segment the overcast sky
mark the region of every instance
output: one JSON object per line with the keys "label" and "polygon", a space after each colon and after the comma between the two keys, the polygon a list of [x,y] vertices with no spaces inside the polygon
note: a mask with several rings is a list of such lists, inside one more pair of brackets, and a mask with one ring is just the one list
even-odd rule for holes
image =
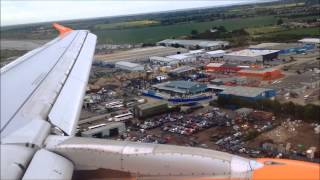
{"label": "overcast sky", "polygon": [[60,0],[48,0],[44,1],[36,0],[1,0],[1,26],[32,23],[39,22],[54,21],[86,18],[99,17],[103,17],[121,15],[163,11],[201,7],[218,6],[255,1],[257,0],[212,0],[208,1],[198,0],[142,0],[106,0],[102,1],[96,0],[83,0],[79,1],[75,0],[64,1]]}

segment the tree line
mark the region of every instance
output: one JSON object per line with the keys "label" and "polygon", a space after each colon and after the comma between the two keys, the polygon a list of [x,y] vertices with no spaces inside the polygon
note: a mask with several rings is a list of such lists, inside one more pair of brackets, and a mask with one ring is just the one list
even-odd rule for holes
{"label": "tree line", "polygon": [[216,102],[212,103],[221,107],[228,107],[233,106],[231,107],[239,108],[244,107],[273,112],[276,115],[280,115],[289,116],[296,119],[300,119],[303,120],[307,122],[320,122],[320,106],[318,105],[311,104],[303,105],[296,104],[292,102],[280,103],[280,102],[276,100],[264,99],[254,101],[237,97],[227,97],[219,96]]}

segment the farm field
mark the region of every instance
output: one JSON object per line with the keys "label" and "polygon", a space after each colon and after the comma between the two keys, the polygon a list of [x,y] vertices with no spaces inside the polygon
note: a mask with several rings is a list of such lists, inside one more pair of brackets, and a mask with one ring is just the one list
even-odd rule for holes
{"label": "farm field", "polygon": [[261,27],[247,28],[246,30],[250,35],[254,35],[263,34],[272,33],[282,31],[283,31],[287,30],[283,27],[279,26],[265,26]]}
{"label": "farm field", "polygon": [[142,21],[137,21],[121,22],[117,23],[103,24],[99,24],[95,26],[95,29],[105,29],[103,30],[112,29],[122,29],[127,28],[140,27],[154,25],[159,24],[159,22],[158,21],[150,20],[140,20]]}
{"label": "farm field", "polygon": [[274,16],[259,16],[257,17],[243,18],[239,18],[223,20],[219,20],[207,22],[194,22],[177,24],[173,25],[161,26],[155,26],[135,28],[124,29],[116,30],[102,30],[96,29],[92,31],[98,35],[99,39],[99,43],[150,43],[159,41],[168,38],[178,37],[190,34],[191,30],[196,30],[199,32],[203,32],[215,26],[224,26],[228,31],[232,30],[244,28],[264,26],[269,26],[275,24],[277,20]]}
{"label": "farm field", "polygon": [[269,35],[296,35],[313,36],[318,36],[320,35],[320,31],[318,27],[312,27],[310,28],[304,28],[290,29],[285,31],[281,31],[268,34]]}

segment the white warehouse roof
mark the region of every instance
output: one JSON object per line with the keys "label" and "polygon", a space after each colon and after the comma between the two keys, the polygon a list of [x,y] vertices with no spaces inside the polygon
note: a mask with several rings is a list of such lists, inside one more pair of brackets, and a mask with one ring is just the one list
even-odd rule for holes
{"label": "white warehouse roof", "polygon": [[209,67],[220,67],[225,63],[210,63],[205,66]]}
{"label": "white warehouse roof", "polygon": [[212,51],[206,52],[207,54],[212,55],[223,54],[227,52],[223,50],[214,50],[216,51]]}
{"label": "white warehouse roof", "polygon": [[169,63],[173,61],[174,61],[174,59],[166,57],[153,56],[149,58],[151,59],[149,60],[153,60],[162,62]]}
{"label": "white warehouse roof", "polygon": [[114,64],[124,66],[131,68],[134,68],[142,66],[139,64],[133,63],[124,61],[120,61]]}
{"label": "white warehouse roof", "polygon": [[179,54],[167,56],[167,58],[181,60],[191,57],[187,55],[190,55],[187,53],[183,53],[185,54]]}
{"label": "white warehouse roof", "polygon": [[197,50],[193,50],[188,52],[188,54],[192,55],[193,54],[204,53],[204,49],[201,49]]}
{"label": "white warehouse roof", "polygon": [[298,41],[304,43],[309,43],[320,44],[320,38],[305,38]]}
{"label": "white warehouse roof", "polygon": [[225,55],[232,56],[238,56],[253,57],[266,55],[274,53],[279,52],[279,50],[262,50],[250,49],[247,49],[243,50],[232,52]]}

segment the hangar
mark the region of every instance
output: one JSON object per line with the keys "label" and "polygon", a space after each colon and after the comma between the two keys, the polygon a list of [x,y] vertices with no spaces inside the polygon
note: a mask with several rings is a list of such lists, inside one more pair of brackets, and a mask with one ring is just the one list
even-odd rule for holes
{"label": "hangar", "polygon": [[274,59],[277,59],[278,57],[279,50],[269,50],[251,49],[244,49],[246,50],[242,50],[229,53],[224,55],[224,60],[228,62],[232,62],[240,64],[241,63],[250,64],[254,64],[259,63],[257,64],[262,64],[266,61],[270,61]]}

